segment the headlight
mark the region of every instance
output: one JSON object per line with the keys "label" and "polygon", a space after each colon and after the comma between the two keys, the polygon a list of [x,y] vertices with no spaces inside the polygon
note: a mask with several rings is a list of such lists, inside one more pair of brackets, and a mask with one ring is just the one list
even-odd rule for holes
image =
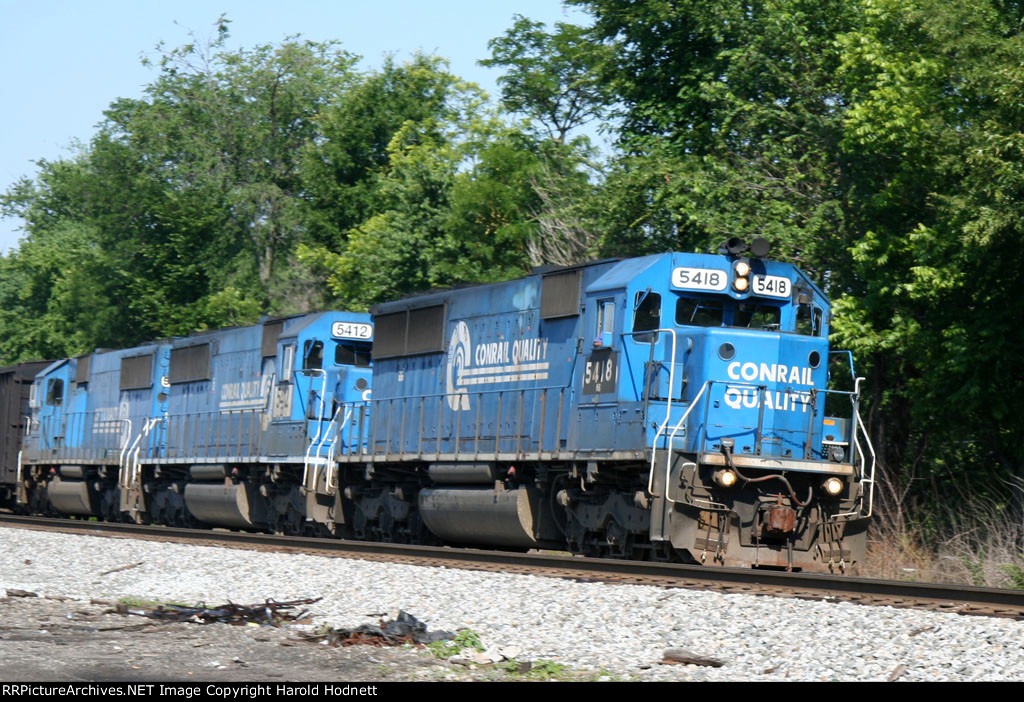
{"label": "headlight", "polygon": [[843,481],[835,477],[828,477],[823,484],[823,488],[827,494],[834,497],[838,495],[843,491],[844,487]]}
{"label": "headlight", "polygon": [[734,273],[733,287],[735,291],[742,293],[747,291],[750,285],[748,277],[751,271],[749,261],[741,259],[736,261],[733,265]]}
{"label": "headlight", "polygon": [[737,483],[737,476],[735,472],[729,469],[717,470],[713,475],[713,481],[722,488],[731,488]]}

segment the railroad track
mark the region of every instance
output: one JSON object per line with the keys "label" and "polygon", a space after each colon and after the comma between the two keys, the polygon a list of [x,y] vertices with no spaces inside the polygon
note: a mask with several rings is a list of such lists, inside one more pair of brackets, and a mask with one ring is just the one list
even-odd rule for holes
{"label": "railroad track", "polygon": [[0,513],[0,526],[103,535],[295,553],[302,553],[406,564],[544,576],[583,581],[635,584],[835,601],[923,609],[969,615],[992,616],[1024,620],[1024,591],[928,583],[913,583],[842,576],[585,558],[581,557],[327,539],[214,530],[192,530],[167,527],[20,516]]}

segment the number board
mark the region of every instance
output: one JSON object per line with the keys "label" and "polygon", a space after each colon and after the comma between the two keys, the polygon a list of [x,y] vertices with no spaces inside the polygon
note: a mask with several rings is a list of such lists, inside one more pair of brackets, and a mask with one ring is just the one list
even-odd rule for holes
{"label": "number board", "polygon": [[373,336],[373,325],[366,323],[342,322],[335,322],[332,326],[332,336],[338,338],[362,340],[371,340]]}
{"label": "number board", "polygon": [[672,287],[689,290],[724,291],[728,283],[728,273],[724,270],[680,267],[674,269],[672,273]]}
{"label": "number board", "polygon": [[609,348],[595,350],[587,359],[584,367],[583,388],[583,395],[595,395],[605,393],[615,392],[618,375],[617,353]]}
{"label": "number board", "polygon": [[754,276],[752,290],[755,295],[766,296],[781,298],[789,298],[791,294],[791,282],[787,277],[773,276]]}

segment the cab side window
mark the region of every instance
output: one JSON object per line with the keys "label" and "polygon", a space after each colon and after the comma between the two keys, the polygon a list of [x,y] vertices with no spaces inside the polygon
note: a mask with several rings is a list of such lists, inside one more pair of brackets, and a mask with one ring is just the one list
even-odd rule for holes
{"label": "cab side window", "polygon": [[[651,331],[661,328],[661,294],[649,292],[638,292],[634,304],[633,332]],[[633,339],[639,343],[653,343],[657,341],[657,333],[649,334],[634,334]]]}
{"label": "cab side window", "polygon": [[280,382],[291,382],[292,378],[292,374],[294,367],[295,345],[290,344],[283,347],[283,354],[281,378]]}
{"label": "cab side window", "polygon": [[796,327],[795,331],[799,334],[811,336],[821,336],[822,332],[822,309],[813,306],[809,303],[800,303],[797,308],[796,323]]}
{"label": "cab side window", "polygon": [[322,341],[313,340],[309,340],[304,343],[303,358],[303,370],[317,369],[321,369],[323,365],[323,349],[324,345]]}
{"label": "cab side window", "polygon": [[609,346],[613,343],[614,335],[615,307],[614,300],[600,300],[598,303],[598,315],[596,335],[595,338],[601,340],[605,346]]}
{"label": "cab side window", "polygon": [[48,382],[46,400],[46,404],[50,406],[56,406],[62,404],[63,394],[63,379],[50,379]]}

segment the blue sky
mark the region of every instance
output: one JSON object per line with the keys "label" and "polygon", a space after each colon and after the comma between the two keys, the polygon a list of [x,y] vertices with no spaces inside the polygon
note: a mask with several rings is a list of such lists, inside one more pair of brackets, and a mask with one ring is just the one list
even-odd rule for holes
{"label": "blue sky", "polygon": [[[210,35],[215,21],[222,12],[232,20],[229,49],[277,42],[294,33],[315,41],[339,40],[343,48],[363,57],[363,68],[377,67],[385,55],[407,56],[418,50],[448,57],[453,71],[495,95],[498,71],[477,66],[475,61],[488,57],[487,42],[511,26],[514,13],[539,21],[587,23],[587,16],[575,9],[563,8],[560,0],[321,0],[175,0],[0,0],[0,82],[5,100],[0,113],[0,191],[6,191],[18,178],[35,174],[34,161],[71,155],[74,143],[88,141],[105,108],[117,97],[140,97],[142,87],[155,78],[155,69],[142,67],[141,56],[155,56],[154,47],[162,40],[169,48],[189,42],[189,29],[202,39]],[[21,235],[18,219],[0,219],[0,252],[10,249]]]}

